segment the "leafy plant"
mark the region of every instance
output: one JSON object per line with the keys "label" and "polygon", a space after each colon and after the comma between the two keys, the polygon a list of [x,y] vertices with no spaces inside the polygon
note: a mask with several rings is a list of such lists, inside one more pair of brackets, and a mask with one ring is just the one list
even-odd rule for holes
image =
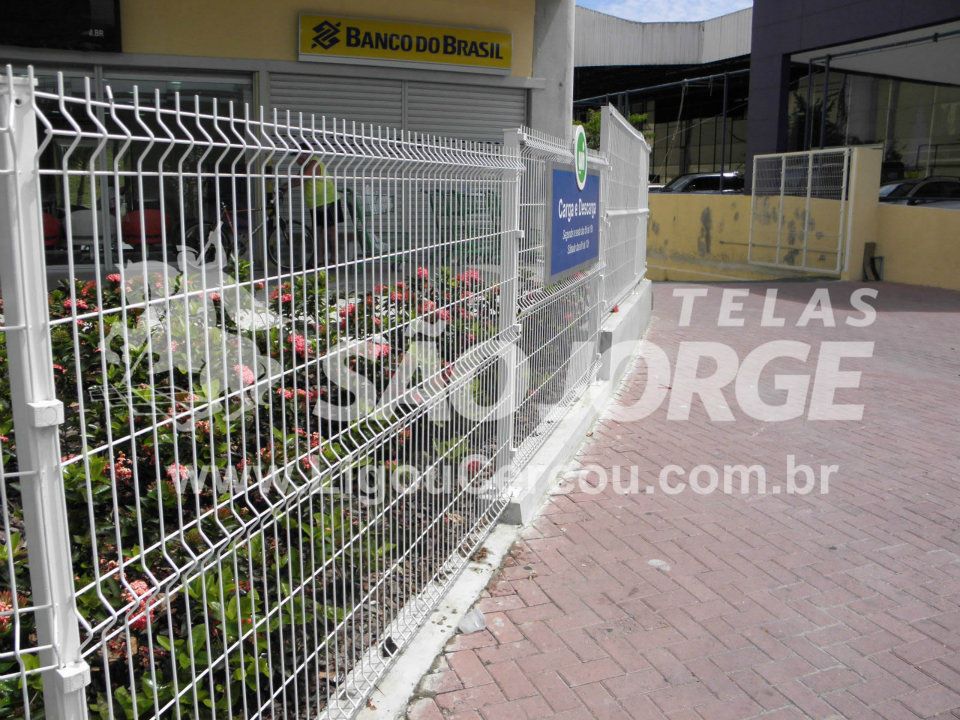
{"label": "leafy plant", "polygon": [[[600,149],[601,123],[601,111],[597,109],[588,109],[585,121],[575,121],[574,124],[583,126],[585,131],[588,147],[596,150]],[[648,130],[643,130],[649,116],[644,113],[631,113],[627,118],[628,122],[638,130],[643,131],[648,142],[652,142],[652,132]]]}
{"label": "leafy plant", "polygon": [[[400,465],[444,469],[485,448],[490,432],[458,415],[430,420],[415,392],[379,411],[344,420],[318,418],[313,411],[319,401],[339,408],[355,401],[356,388],[338,386],[324,360],[336,351],[350,370],[373,387],[379,403],[415,346],[433,348],[436,366],[419,365],[407,381],[412,388],[456,384],[456,360],[498,332],[499,292],[473,267],[416,268],[412,276],[349,295],[336,295],[321,272],[301,273],[283,282],[254,281],[249,265],[238,266],[235,278],[272,319],[269,327],[249,328],[227,309],[229,287],[209,292],[183,275],[108,276],[101,282],[64,281],[49,295],[55,383],[69,418],[61,430],[62,468],[72,546],[77,606],[85,624],[80,633],[93,671],[87,699],[92,718],[138,718],[179,713],[184,718],[240,716],[316,648],[307,643],[333,642],[332,665],[315,670],[331,693],[374,638],[363,622],[377,596],[376,612],[389,613],[422,588],[457,546],[448,525],[477,522],[463,508],[453,511],[450,496],[423,501],[422,489],[378,491],[377,505],[360,501],[368,489],[359,478],[363,471],[388,480]],[[16,627],[4,614],[11,590],[30,588],[26,544],[20,531],[0,538],[0,568],[14,565],[14,578],[0,573],[0,650],[36,645],[33,613],[20,613]],[[15,716],[24,714],[24,701],[39,703],[40,674],[32,673],[25,694],[18,678],[0,682],[0,708]],[[12,420],[0,420],[0,454],[8,477],[18,469]],[[18,484],[7,482],[7,508],[12,528],[24,525]],[[5,347],[0,333],[0,406],[10,418]],[[459,383],[479,398],[488,382]],[[35,654],[21,653],[21,662],[37,667]],[[4,661],[0,674],[16,672],[12,661]],[[399,557],[407,571],[393,572]]]}

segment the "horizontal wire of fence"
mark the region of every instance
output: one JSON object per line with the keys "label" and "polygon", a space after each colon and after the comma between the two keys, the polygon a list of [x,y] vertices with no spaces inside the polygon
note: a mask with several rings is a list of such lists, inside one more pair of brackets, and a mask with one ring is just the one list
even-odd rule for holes
{"label": "horizontal wire of fence", "polygon": [[[71,92],[63,84],[42,91],[7,68],[0,90],[0,224],[12,239],[0,251],[0,707],[23,718],[350,718],[364,706],[371,690],[467,563],[509,500],[511,468],[527,460],[595,371],[602,305],[601,262],[552,284],[543,278],[548,166],[573,161],[566,142],[528,129],[506,133],[503,145],[447,139],[194,97],[133,94],[127,102]],[[594,153],[591,165],[606,174],[606,158]]]}

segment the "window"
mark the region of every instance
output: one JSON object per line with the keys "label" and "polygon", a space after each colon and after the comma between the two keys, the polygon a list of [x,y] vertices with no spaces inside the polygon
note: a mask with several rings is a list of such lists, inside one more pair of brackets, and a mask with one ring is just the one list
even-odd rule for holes
{"label": "window", "polygon": [[956,198],[960,197],[960,180],[956,181],[932,181],[919,186],[913,197],[929,199],[936,198]]}
{"label": "window", "polygon": [[697,178],[690,182],[685,189],[686,192],[718,192],[720,189],[720,180],[719,176],[707,176],[705,177]]}
{"label": "window", "polygon": [[904,182],[900,183],[894,183],[883,185],[880,189],[879,196],[882,198],[895,198],[907,196],[909,192],[915,185],[915,183],[909,182]]}

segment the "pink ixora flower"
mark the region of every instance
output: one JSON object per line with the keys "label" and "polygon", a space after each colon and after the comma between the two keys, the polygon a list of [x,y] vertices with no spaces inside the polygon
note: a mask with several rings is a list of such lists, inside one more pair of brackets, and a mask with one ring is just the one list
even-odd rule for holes
{"label": "pink ixora flower", "polygon": [[391,353],[392,349],[390,345],[386,343],[378,343],[374,342],[369,344],[369,349],[373,358],[378,359],[389,357]]}
{"label": "pink ixora flower", "polygon": [[248,365],[237,364],[232,368],[244,386],[250,385],[256,382],[256,376],[253,370]]}
{"label": "pink ixora flower", "polygon": [[150,594],[151,590],[149,584],[143,580],[135,580],[129,583],[129,589],[125,589],[122,594],[122,597],[128,602],[133,602],[146,595]]}
{"label": "pink ixora flower", "polygon": [[287,338],[288,342],[294,349],[295,353],[303,355],[308,354],[309,350],[308,342],[306,337],[302,335],[294,333],[292,333]]}
{"label": "pink ixora flower", "polygon": [[175,481],[185,480],[189,478],[190,472],[188,467],[184,465],[176,463],[173,463],[166,468],[166,474],[169,479]]}
{"label": "pink ixora flower", "polygon": [[468,284],[479,283],[481,279],[480,271],[475,268],[468,268],[457,275],[457,280],[463,283]]}
{"label": "pink ixora flower", "polygon": [[0,615],[0,632],[8,630],[12,623],[12,616],[8,613],[12,613],[13,609],[13,604],[12,593],[9,591],[0,591],[0,613],[6,613],[4,614]]}
{"label": "pink ixora flower", "polygon": [[120,283],[122,280],[120,273],[111,273],[106,276],[106,280],[110,282],[116,283]]}
{"label": "pink ixora flower", "polygon": [[342,318],[345,318],[350,315],[354,315],[356,312],[356,304],[350,303],[340,309],[339,313]]}
{"label": "pink ixora flower", "polygon": [[433,311],[437,308],[436,302],[428,299],[421,301],[420,308],[421,313],[428,313]]}
{"label": "pink ixora flower", "polygon": [[114,471],[116,479],[121,482],[126,482],[132,479],[133,475],[132,464],[130,460],[126,456],[124,452],[119,451],[114,466]]}
{"label": "pink ixora flower", "polygon": [[429,278],[429,270],[423,266],[419,266],[416,271],[417,278],[421,280],[425,280],[425,279]]}
{"label": "pink ixora flower", "polygon": [[75,304],[71,299],[66,299],[63,303],[63,307],[65,310],[69,310],[74,307],[78,310],[83,311],[88,310],[89,306],[84,299],[78,299]]}
{"label": "pink ixora flower", "polygon": [[129,603],[138,602],[138,606],[136,610],[132,612],[129,621],[130,628],[134,630],[141,631],[145,629],[150,621],[154,618],[154,610],[150,608],[150,604],[148,598],[152,592],[150,585],[145,580],[134,580],[129,585],[129,589],[125,589],[122,593],[123,599]]}

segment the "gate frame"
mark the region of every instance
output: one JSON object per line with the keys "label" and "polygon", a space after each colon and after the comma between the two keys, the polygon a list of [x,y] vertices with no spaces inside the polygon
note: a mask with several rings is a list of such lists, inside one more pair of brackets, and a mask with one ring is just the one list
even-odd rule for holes
{"label": "gate frame", "polygon": [[[806,151],[761,154],[753,156],[753,186],[751,190],[750,221],[747,262],[751,265],[840,276],[846,269],[849,256],[850,234],[848,224],[848,207],[850,199],[850,183],[853,148],[849,146],[834,148],[824,148]],[[843,152],[843,167],[841,185],[840,209],[836,247],[835,254],[834,269],[808,266],[807,261],[809,232],[810,208],[812,196],[813,164],[815,155],[834,154]],[[776,246],[776,262],[767,262],[753,259],[755,210],[756,204],[756,183],[758,161],[779,157],[781,161],[777,235]],[[802,262],[798,264],[790,264],[780,261],[782,245],[786,166],[788,158],[807,156],[806,181],[806,189],[802,251]]]}

